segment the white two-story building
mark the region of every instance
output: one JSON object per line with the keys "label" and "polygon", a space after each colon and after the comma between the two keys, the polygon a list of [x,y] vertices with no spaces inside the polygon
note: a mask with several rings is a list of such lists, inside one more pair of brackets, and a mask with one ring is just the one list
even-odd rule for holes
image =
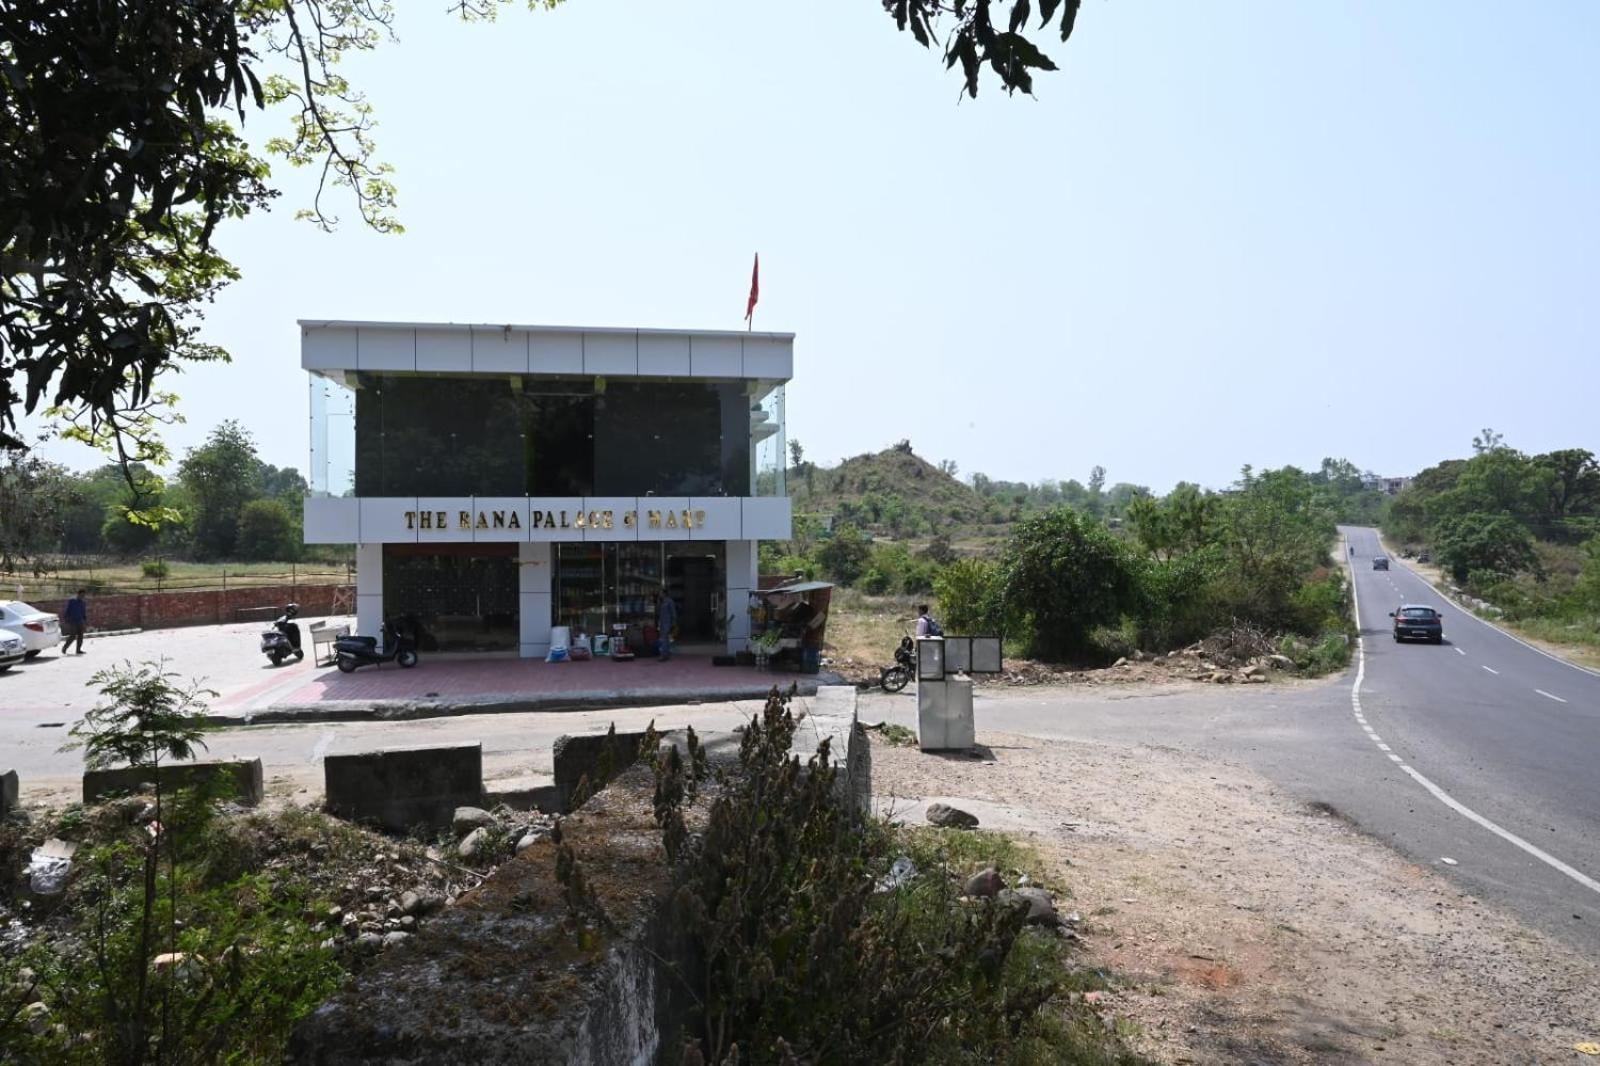
{"label": "white two-story building", "polygon": [[791,505],[785,493],[784,386],[793,373],[793,334],[562,327],[301,321],[301,361],[311,380],[311,493],[303,508],[306,543],[355,543],[357,631],[375,636],[384,618],[412,617],[446,650],[515,651],[528,658],[547,654],[553,625],[596,634],[649,620],[656,595],[670,595],[678,605],[680,643],[737,651],[748,642],[748,593],[757,586],[757,543],[791,537]]}

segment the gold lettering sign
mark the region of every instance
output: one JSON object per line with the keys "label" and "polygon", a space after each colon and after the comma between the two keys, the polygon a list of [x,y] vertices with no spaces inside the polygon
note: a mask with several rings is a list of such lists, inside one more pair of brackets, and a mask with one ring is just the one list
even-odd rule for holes
{"label": "gold lettering sign", "polygon": [[[618,513],[614,510],[579,510],[575,512],[544,510],[534,507],[529,512],[532,529],[612,530],[616,528]],[[705,528],[707,512],[703,510],[650,510],[626,510],[621,513],[621,524],[626,530],[638,528],[688,530]],[[518,510],[472,511],[462,509],[456,512],[456,529],[463,531],[501,529],[521,530],[523,526]],[[406,530],[449,531],[449,511],[403,511]]]}

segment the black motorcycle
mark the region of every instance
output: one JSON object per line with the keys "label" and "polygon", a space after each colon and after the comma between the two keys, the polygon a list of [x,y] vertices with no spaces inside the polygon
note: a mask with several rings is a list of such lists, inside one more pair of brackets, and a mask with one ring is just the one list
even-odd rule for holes
{"label": "black motorcycle", "polygon": [[910,635],[905,635],[894,653],[895,664],[881,670],[879,684],[886,691],[892,693],[902,691],[915,675],[914,660],[914,643]]}
{"label": "black motorcycle", "polygon": [[334,642],[334,652],[338,669],[344,673],[350,673],[360,667],[394,661],[404,668],[414,667],[419,662],[414,639],[408,632],[400,631],[390,621],[385,621],[381,628],[382,644],[376,638],[368,636],[351,636],[340,638]]}
{"label": "black motorcycle", "polygon": [[286,658],[293,657],[297,662],[303,659],[300,628],[294,620],[299,612],[298,604],[290,603],[273,623],[273,629],[263,632],[259,649],[271,662],[273,666],[279,666]]}

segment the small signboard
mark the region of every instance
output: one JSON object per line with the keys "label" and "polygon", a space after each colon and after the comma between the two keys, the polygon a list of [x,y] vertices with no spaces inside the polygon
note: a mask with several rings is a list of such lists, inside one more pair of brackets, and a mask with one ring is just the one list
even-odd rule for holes
{"label": "small signboard", "polygon": [[917,676],[919,680],[944,680],[946,671],[945,654],[946,639],[938,637],[926,638],[917,639]]}
{"label": "small signboard", "polygon": [[1003,671],[1001,639],[996,636],[971,637],[970,668],[969,672],[974,673],[997,674]]}

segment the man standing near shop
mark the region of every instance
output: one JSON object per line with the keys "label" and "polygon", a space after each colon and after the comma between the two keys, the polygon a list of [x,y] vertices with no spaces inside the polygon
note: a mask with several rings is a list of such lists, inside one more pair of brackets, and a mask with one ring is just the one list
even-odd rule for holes
{"label": "man standing near shop", "polygon": [[64,628],[66,637],[63,647],[63,655],[70,647],[75,639],[77,643],[77,654],[84,654],[83,642],[87,624],[87,606],[84,589],[79,589],[74,597],[67,602],[63,615]]}
{"label": "man standing near shop", "polygon": [[667,661],[671,658],[672,640],[678,619],[676,605],[670,595],[661,594],[657,596],[658,659],[663,662]]}

